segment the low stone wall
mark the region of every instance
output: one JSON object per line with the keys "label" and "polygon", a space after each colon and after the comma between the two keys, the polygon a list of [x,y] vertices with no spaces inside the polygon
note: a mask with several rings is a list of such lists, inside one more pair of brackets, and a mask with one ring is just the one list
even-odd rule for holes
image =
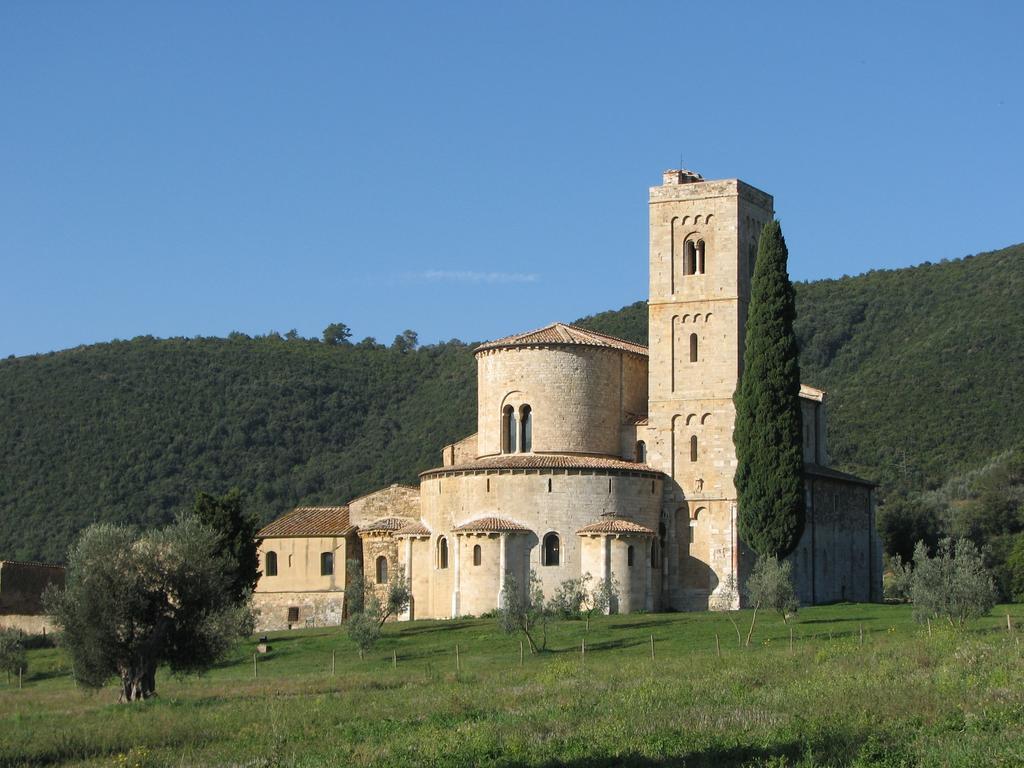
{"label": "low stone wall", "polygon": [[256,630],[260,632],[302,628],[309,626],[339,626],[343,620],[344,604],[344,591],[322,592],[255,593],[252,598],[254,607],[257,611]]}
{"label": "low stone wall", "polygon": [[43,615],[13,614],[0,614],[0,629],[17,629],[26,634],[49,634],[56,631],[56,626],[49,616]]}

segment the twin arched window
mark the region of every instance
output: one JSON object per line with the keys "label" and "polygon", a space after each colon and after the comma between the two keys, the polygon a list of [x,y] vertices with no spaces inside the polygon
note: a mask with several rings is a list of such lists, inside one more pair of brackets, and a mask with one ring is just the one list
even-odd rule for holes
{"label": "twin arched window", "polygon": [[438,539],[437,546],[437,566],[441,569],[448,569],[448,547],[447,540],[444,536]]}
{"label": "twin arched window", "polygon": [[695,240],[686,240],[684,247],[684,258],[683,271],[684,275],[705,274],[705,242],[701,239]]}
{"label": "twin arched window", "polygon": [[517,421],[515,409],[510,405],[506,405],[502,411],[502,453],[530,452],[532,448],[532,409],[530,405],[525,404],[520,407]]}
{"label": "twin arched window", "polygon": [[322,576],[328,576],[333,575],[334,569],[334,557],[333,552],[322,552],[320,558],[320,572]]}
{"label": "twin arched window", "polygon": [[277,552],[273,551],[268,551],[265,556],[265,576],[276,576],[278,572]]}
{"label": "twin arched window", "polygon": [[379,556],[376,560],[376,566],[375,570],[376,582],[378,584],[385,584],[388,580],[388,562],[386,556]]}
{"label": "twin arched window", "polygon": [[542,544],[542,566],[556,566],[560,564],[560,544],[559,537],[557,533],[552,532],[545,535]]}

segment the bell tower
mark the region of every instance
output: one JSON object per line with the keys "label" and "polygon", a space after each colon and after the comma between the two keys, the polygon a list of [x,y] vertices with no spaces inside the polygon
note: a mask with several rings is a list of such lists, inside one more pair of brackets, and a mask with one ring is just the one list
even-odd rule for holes
{"label": "bell tower", "polygon": [[708,181],[690,170],[666,170],[662,185],[650,189],[650,231],[648,463],[671,478],[665,485],[662,515],[662,603],[677,609],[724,608],[737,604],[732,582],[739,579],[740,553],[736,536],[734,475],[736,459],[732,436],[735,413],[732,399],[741,372],[750,283],[760,230],[773,216],[773,197],[737,179]]}

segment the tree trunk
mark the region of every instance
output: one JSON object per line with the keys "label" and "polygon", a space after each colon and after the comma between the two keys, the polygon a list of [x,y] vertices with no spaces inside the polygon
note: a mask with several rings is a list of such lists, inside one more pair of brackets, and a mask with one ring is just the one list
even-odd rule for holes
{"label": "tree trunk", "polygon": [[155,695],[155,678],[156,664],[149,660],[142,660],[132,665],[123,667],[120,671],[121,683],[121,690],[118,701],[122,703],[135,702],[150,698]]}
{"label": "tree trunk", "polygon": [[746,639],[745,645],[748,646],[750,645],[751,639],[753,633],[756,620],[756,616],[760,603],[757,603],[754,607],[752,618],[749,630]]}

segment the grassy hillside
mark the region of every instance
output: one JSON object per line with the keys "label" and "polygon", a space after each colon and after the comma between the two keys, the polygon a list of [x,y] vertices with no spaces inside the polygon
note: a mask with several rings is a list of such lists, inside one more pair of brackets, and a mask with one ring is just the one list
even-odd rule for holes
{"label": "grassy hillside", "polygon": [[[474,432],[476,385],[472,346],[453,342],[406,352],[372,345],[329,346],[313,340],[270,338],[135,340],[0,361],[0,557],[59,560],[78,529],[95,520],[124,520],[147,524],[165,521],[189,504],[197,489],[220,493],[237,484],[246,494],[250,508],[265,521],[297,503],[338,503],[391,482],[414,482],[417,472],[436,464],[442,444]],[[831,451],[836,465],[899,488],[933,488],[1016,444],[1024,428],[1024,346],[1024,245],[961,260],[797,286],[803,380],[831,391]],[[622,337],[646,341],[646,307],[642,302],[578,322]]]}
{"label": "grassy hillside", "polygon": [[[1010,610],[1015,628],[1024,619],[1019,606],[1008,606],[959,633],[936,623],[930,632],[910,619],[910,606],[842,605],[804,609],[788,626],[776,615],[760,613],[750,648],[738,647],[731,618],[746,632],[751,612],[599,617],[587,634],[581,621],[561,622],[552,627],[548,653],[519,662],[519,638],[500,633],[492,619],[389,624],[380,643],[362,662],[339,628],[318,628],[271,636],[271,652],[258,660],[258,678],[253,680],[253,642],[241,643],[226,661],[202,677],[157,674],[158,697],[143,704],[118,705],[113,685],[93,695],[73,688],[68,661],[59,650],[32,650],[23,690],[0,679],[0,766],[228,766],[533,766],[782,767],[845,766],[1019,766],[1024,752],[1024,671],[1017,630],[1006,632],[1005,613]],[[332,652],[336,652],[337,674],[331,675]]]}

